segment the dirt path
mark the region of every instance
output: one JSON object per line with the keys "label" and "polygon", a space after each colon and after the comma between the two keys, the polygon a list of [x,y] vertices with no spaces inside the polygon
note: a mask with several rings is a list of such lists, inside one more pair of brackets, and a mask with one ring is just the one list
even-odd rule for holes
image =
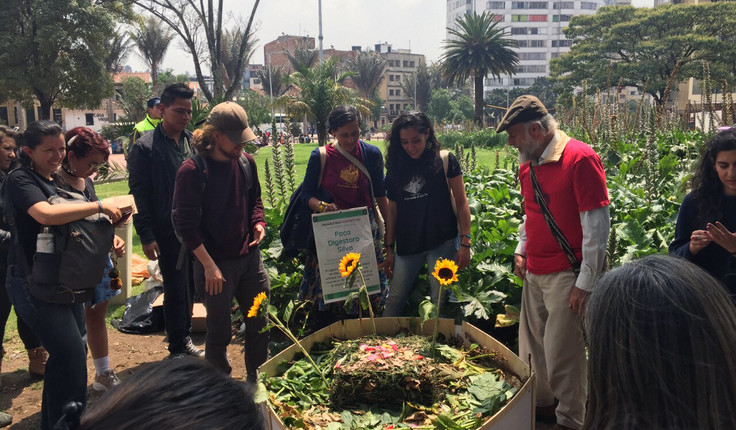
{"label": "dirt path", "polygon": [[[2,363],[2,369],[0,393],[0,411],[5,411],[13,416],[13,424],[8,428],[20,430],[38,429],[40,425],[41,398],[43,385],[43,381],[31,379],[27,370],[27,355],[19,338],[4,343],[7,353]],[[124,334],[109,326],[108,330],[111,367],[122,380],[145,364],[164,359],[168,354],[164,332],[148,335],[136,335]],[[238,379],[243,379],[245,375],[242,340],[236,338],[230,346],[228,351],[233,369],[232,376]],[[91,357],[87,357],[89,402],[92,403],[102,395],[91,388],[94,378],[94,368]],[[205,334],[194,334],[192,338],[195,344],[203,348]]]}

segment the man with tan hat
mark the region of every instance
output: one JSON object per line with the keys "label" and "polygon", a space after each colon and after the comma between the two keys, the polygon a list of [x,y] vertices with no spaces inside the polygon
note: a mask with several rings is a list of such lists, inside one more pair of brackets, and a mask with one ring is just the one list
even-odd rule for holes
{"label": "man with tan hat", "polygon": [[515,273],[524,280],[519,333],[519,356],[530,364],[537,376],[537,420],[556,422],[555,429],[579,429],[582,425],[587,397],[587,367],[581,321],[586,300],[595,279],[603,268],[610,225],[609,204],[605,173],[599,157],[587,144],[571,138],[558,128],[558,124],[539,99],[526,94],[513,101],[495,132],[508,132],[508,144],[518,149],[520,163],[519,176],[525,211],[524,221],[519,230],[520,239],[515,252]]}
{"label": "man with tan hat", "polygon": [[[231,368],[226,352],[231,339],[231,304],[235,297],[242,310],[250,309],[258,293],[269,293],[269,278],[264,268],[258,246],[265,236],[265,219],[255,161],[251,155],[244,152],[244,144],[257,138],[249,127],[246,112],[235,102],[223,102],[214,107],[205,121],[204,126],[193,134],[194,144],[198,153],[183,163],[177,174],[174,195],[174,225],[183,242],[195,255],[194,274],[195,287],[207,310],[205,358],[224,373],[230,374]],[[267,359],[268,333],[260,333],[266,322],[265,318],[245,318],[245,357],[248,382],[256,383],[256,369]]]}

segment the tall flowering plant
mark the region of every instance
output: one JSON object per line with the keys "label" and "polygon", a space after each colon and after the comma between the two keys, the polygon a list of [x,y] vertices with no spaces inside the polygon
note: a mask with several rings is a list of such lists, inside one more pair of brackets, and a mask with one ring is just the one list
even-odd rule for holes
{"label": "tall flowering plant", "polygon": [[359,315],[362,320],[362,310],[368,310],[370,316],[374,337],[376,333],[375,317],[367,289],[365,279],[362,272],[362,267],[360,263],[361,253],[347,253],[341,260],[339,266],[339,270],[342,277],[346,278],[344,288],[352,289],[354,285],[357,275],[361,280],[361,284],[357,292],[351,293],[346,299],[346,308],[356,297],[359,302]]}
{"label": "tall flowering plant", "polygon": [[445,286],[448,286],[458,281],[457,273],[459,268],[454,261],[449,259],[438,259],[435,264],[432,274],[438,281],[440,285],[437,303],[436,305],[432,304],[430,300],[426,300],[420,305],[420,309],[423,309],[423,322],[432,317],[436,318],[432,339],[432,357],[434,357],[436,348],[436,339],[438,334],[439,324],[440,309]]}

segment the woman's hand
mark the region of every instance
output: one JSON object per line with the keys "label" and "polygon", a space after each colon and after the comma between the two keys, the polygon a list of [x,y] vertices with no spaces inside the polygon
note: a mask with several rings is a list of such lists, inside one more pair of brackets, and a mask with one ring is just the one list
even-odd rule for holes
{"label": "woman's hand", "polygon": [[394,251],[392,250],[386,250],[386,256],[384,262],[384,270],[388,279],[392,279],[393,275],[394,261],[395,263],[394,256]]}
{"label": "woman's hand", "polygon": [[459,271],[465,268],[469,265],[470,259],[470,248],[465,246],[461,245],[458,250],[456,254],[455,260],[457,263]]}
{"label": "woman's hand", "polygon": [[714,224],[708,223],[706,227],[707,235],[711,240],[719,245],[731,254],[736,253],[736,237],[724,226],[719,221]]}
{"label": "woman's hand", "polygon": [[338,209],[338,208],[335,203],[330,203],[326,205],[324,211],[322,212],[328,212],[337,211]]}
{"label": "woman's hand", "polygon": [[125,251],[125,242],[123,239],[116,235],[114,235],[112,250],[118,258],[124,255]]}
{"label": "woman's hand", "polygon": [[696,230],[691,233],[691,236],[689,246],[690,253],[695,256],[698,252],[711,243],[712,239],[706,230]]}
{"label": "woman's hand", "polygon": [[205,281],[206,283],[205,288],[206,292],[210,295],[216,295],[222,293],[223,283],[226,281],[223,276],[217,265],[213,263],[204,267],[205,271]]}
{"label": "woman's hand", "polygon": [[116,223],[122,218],[121,210],[117,206],[117,205],[111,202],[99,201],[98,202],[102,207],[102,212],[108,216],[114,225]]}

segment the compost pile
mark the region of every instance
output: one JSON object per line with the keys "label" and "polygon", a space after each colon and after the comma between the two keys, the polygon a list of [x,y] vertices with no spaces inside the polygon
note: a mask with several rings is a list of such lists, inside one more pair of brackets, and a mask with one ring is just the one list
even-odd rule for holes
{"label": "compost pile", "polygon": [[438,343],[433,359],[430,340],[423,336],[370,336],[349,340],[335,340],[315,345],[309,353],[328,380],[327,387],[317,372],[303,356],[280,364],[276,375],[263,377],[270,403],[287,428],[320,429],[375,429],[421,427],[443,429],[476,429],[513,397],[520,386],[519,380],[501,370],[503,366],[493,352],[474,345],[467,349],[456,348],[445,343]]}

